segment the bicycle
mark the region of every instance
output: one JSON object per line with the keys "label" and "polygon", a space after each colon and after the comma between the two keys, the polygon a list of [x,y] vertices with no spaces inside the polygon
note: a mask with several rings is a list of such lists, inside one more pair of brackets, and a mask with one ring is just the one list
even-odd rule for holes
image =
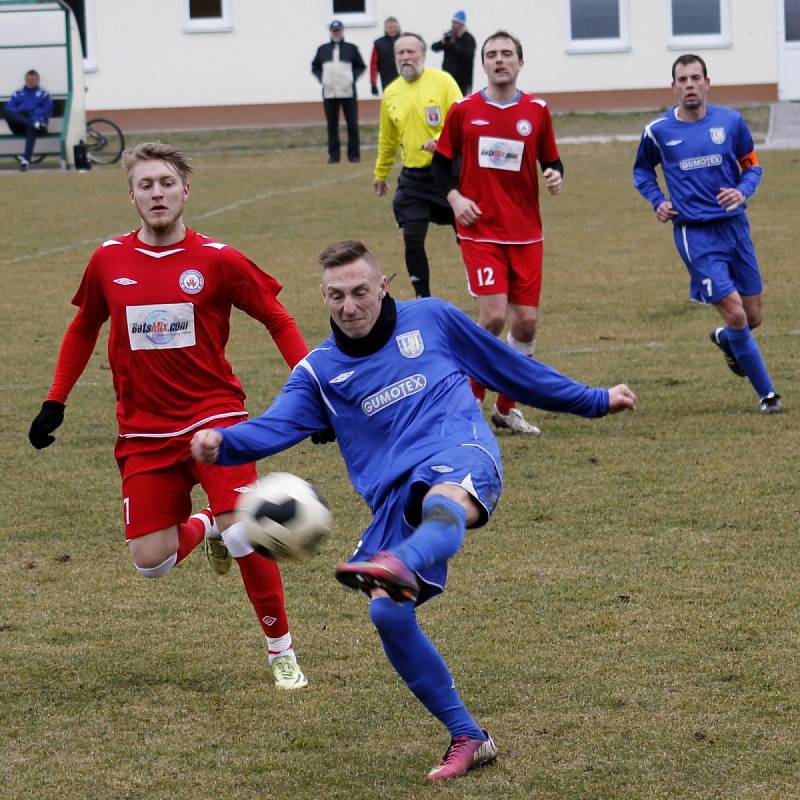
{"label": "bicycle", "polygon": [[115,164],[120,159],[125,147],[125,139],[121,128],[111,120],[104,118],[95,118],[87,121],[85,143],[89,159],[93,162],[100,164]]}
{"label": "bicycle", "polygon": [[[104,118],[94,118],[87,121],[85,136],[83,140],[86,147],[88,157],[93,163],[102,164],[113,164],[119,161],[125,148],[125,137],[120,127],[111,120]],[[30,163],[39,164],[51,153],[34,153]]]}

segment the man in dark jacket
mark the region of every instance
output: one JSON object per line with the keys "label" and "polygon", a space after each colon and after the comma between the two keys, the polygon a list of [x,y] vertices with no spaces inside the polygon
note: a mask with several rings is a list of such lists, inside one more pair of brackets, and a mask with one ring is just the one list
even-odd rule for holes
{"label": "man in dark jacket", "polygon": [[466,13],[461,9],[454,14],[451,23],[451,29],[446,32],[441,39],[430,46],[434,52],[444,52],[442,70],[452,75],[464,95],[471,93],[474,57],[476,49],[476,42],[473,36],[466,30]]}
{"label": "man in dark jacket", "polygon": [[25,137],[24,155],[17,157],[21,171],[26,171],[30,165],[36,137],[47,132],[47,124],[53,112],[53,103],[50,94],[40,86],[40,76],[36,70],[29,70],[25,76],[25,85],[15,93],[6,103],[4,109],[4,117],[11,131],[16,135]]}
{"label": "man in dark jacket", "polygon": [[355,163],[360,161],[360,149],[356,89],[356,82],[366,68],[357,46],[344,41],[344,29],[340,20],[333,20],[330,25],[331,40],[319,47],[312,63],[312,73],[322,85],[324,111],[327,122],[329,164],[340,162],[339,109],[343,110],[347,128],[348,141],[347,152],[349,161]]}
{"label": "man in dark jacket", "polygon": [[384,91],[389,84],[398,77],[398,73],[394,50],[395,43],[401,32],[401,27],[398,20],[391,16],[386,18],[384,25],[384,35],[374,41],[370,64],[370,79],[372,95],[378,97],[378,75],[380,75],[381,86]]}

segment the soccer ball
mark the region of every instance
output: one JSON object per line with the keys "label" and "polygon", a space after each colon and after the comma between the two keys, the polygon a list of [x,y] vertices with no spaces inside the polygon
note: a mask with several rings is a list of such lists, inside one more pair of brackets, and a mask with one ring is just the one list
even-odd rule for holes
{"label": "soccer ball", "polygon": [[290,473],[275,472],[262,477],[241,497],[238,507],[246,526],[245,533],[251,545],[259,554],[276,561],[304,561],[318,553],[322,541],[331,531],[332,515],[325,501],[310,483]]}

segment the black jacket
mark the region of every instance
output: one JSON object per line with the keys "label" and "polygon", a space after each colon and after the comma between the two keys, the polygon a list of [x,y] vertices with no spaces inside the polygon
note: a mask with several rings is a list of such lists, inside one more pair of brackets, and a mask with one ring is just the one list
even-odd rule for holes
{"label": "black jacket", "polygon": [[460,37],[450,37],[446,36],[431,45],[431,49],[435,52],[444,51],[442,69],[452,75],[464,95],[466,95],[471,91],[474,57],[476,49],[476,41],[469,31],[464,31]]}
{"label": "black jacket", "polygon": [[[356,97],[355,83],[365,70],[366,66],[357,46],[343,40],[337,43],[331,41],[324,44],[319,47],[312,62],[311,71],[323,86],[323,97],[349,96]],[[339,47],[339,63],[344,64],[350,64],[352,71],[352,95],[330,94],[330,88],[323,79],[324,65],[333,61],[334,49],[335,45]]]}
{"label": "black jacket", "polygon": [[[395,37],[385,35],[373,41],[374,43],[371,66],[375,66],[380,77],[381,85],[384,90],[392,81],[398,77],[398,73],[395,59],[394,46],[399,35]],[[375,75],[371,74],[371,82],[374,87],[376,84]]]}

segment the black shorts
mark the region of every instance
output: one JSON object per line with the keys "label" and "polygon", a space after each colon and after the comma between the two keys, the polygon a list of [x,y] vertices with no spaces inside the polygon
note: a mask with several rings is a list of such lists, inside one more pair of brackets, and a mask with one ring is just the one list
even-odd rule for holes
{"label": "black shorts", "polygon": [[397,224],[402,227],[407,222],[423,220],[442,225],[454,225],[453,211],[445,197],[438,188],[430,168],[403,168],[398,179],[398,187],[393,199],[393,208]]}

